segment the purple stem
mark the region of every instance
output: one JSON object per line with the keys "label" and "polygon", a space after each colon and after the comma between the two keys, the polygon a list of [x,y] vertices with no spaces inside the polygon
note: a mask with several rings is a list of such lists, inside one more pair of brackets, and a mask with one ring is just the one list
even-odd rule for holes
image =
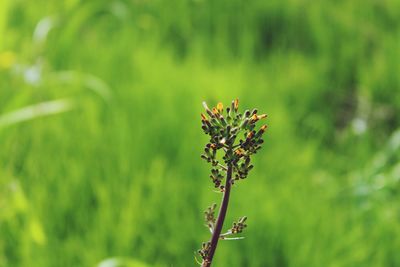
{"label": "purple stem", "polygon": [[202,266],[203,267],[207,267],[211,266],[211,265],[220,236],[223,226],[228,206],[230,194],[231,186],[232,170],[232,166],[228,164],[227,169],[227,173],[225,187],[223,197],[218,216],[214,230],[211,240],[210,251],[209,251],[207,259],[203,261]]}

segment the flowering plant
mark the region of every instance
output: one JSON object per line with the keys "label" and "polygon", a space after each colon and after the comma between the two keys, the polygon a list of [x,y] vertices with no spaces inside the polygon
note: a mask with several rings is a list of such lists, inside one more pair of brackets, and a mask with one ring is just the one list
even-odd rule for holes
{"label": "flowering plant", "polygon": [[[205,133],[210,136],[210,141],[206,144],[202,158],[212,165],[210,178],[218,190],[223,193],[222,202],[217,216],[215,216],[216,204],[214,204],[205,211],[205,222],[211,233],[211,240],[203,243],[201,248],[198,252],[202,259],[201,266],[206,267],[211,266],[214,254],[219,240],[238,239],[243,238],[233,236],[240,233],[247,227],[246,223],[247,217],[241,217],[238,221],[233,223],[232,227],[225,233],[221,233],[227,211],[232,184],[247,177],[249,172],[254,167],[251,163],[251,156],[256,153],[260,149],[263,142],[262,137],[268,126],[263,125],[256,131],[256,123],[261,120],[267,118],[266,114],[258,115],[257,109],[247,110],[242,114],[238,111],[239,102],[237,98],[224,110],[223,104],[219,103],[211,109],[203,102],[206,114],[201,114],[202,128]],[[222,150],[222,159],[217,153]]]}

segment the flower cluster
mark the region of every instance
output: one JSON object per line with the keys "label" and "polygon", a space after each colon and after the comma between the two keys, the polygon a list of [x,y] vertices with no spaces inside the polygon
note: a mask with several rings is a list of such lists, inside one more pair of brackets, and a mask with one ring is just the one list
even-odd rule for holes
{"label": "flower cluster", "polygon": [[[268,126],[264,125],[258,128],[255,124],[268,116],[264,114],[259,115],[257,109],[247,110],[242,113],[238,112],[239,102],[236,98],[225,110],[222,103],[219,103],[214,107],[210,109],[204,101],[203,105],[205,109],[205,114],[201,114],[202,129],[210,138],[204,149],[204,153],[200,156],[212,165],[210,178],[214,184],[215,188],[219,188],[223,194],[221,205],[217,217],[215,215],[217,204],[214,204],[205,211],[205,222],[211,233],[211,237],[210,241],[203,243],[201,248],[198,252],[202,259],[201,267],[210,267],[219,240],[234,240],[244,238],[232,236],[242,232],[247,227],[246,223],[247,217],[241,217],[238,221],[233,223],[232,227],[225,233],[221,235],[228,206],[231,189],[235,181],[247,178],[249,171],[254,167],[251,163],[251,156],[258,151],[263,143],[263,135]],[[222,156],[219,152],[222,151]]]}
{"label": "flower cluster", "polygon": [[203,261],[206,261],[207,259],[208,254],[211,247],[211,242],[203,242],[202,245],[201,249],[198,250],[198,252]]}
{"label": "flower cluster", "polygon": [[245,227],[246,229],[247,225],[245,223],[248,217],[244,216],[240,218],[238,222],[233,222],[232,228],[229,231],[233,234],[241,233],[242,232]]}
{"label": "flower cluster", "polygon": [[230,237],[233,235],[238,234],[243,232],[244,228],[248,227],[246,223],[247,217],[245,216],[242,217],[241,216],[237,222],[233,222],[232,227],[225,233],[220,235],[220,239],[227,240],[233,240],[242,239],[245,237]]}
{"label": "flower cluster", "polygon": [[[249,172],[253,167],[250,163],[250,156],[258,151],[263,143],[262,137],[268,126],[263,125],[257,130],[255,130],[257,122],[267,117],[266,113],[259,115],[257,109],[247,110],[242,114],[238,111],[239,99],[235,99],[224,111],[223,103],[218,103],[217,106],[210,109],[204,101],[203,105],[207,114],[201,114],[202,128],[205,133],[210,136],[210,141],[205,145],[204,152],[201,157],[213,166],[210,177],[216,188],[224,189],[222,181],[228,165],[233,165],[234,179],[230,180],[233,184],[236,179],[237,180],[246,178]],[[218,158],[217,151],[223,149],[225,153],[221,160]],[[222,161],[225,165],[221,164]]]}
{"label": "flower cluster", "polygon": [[205,216],[205,222],[207,226],[210,230],[212,233],[214,228],[216,220],[215,215],[215,210],[217,206],[215,203],[211,206],[204,212]]}

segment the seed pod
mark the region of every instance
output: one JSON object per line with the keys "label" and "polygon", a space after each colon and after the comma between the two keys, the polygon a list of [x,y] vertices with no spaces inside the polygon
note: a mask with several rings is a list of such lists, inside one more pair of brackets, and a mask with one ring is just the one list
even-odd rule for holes
{"label": "seed pod", "polygon": [[219,126],[218,127],[221,125],[218,120],[214,117],[211,119],[211,123],[215,126]]}
{"label": "seed pod", "polygon": [[219,119],[224,127],[225,125],[226,127],[227,123],[223,116],[221,115],[220,114]]}
{"label": "seed pod", "polygon": [[255,138],[256,136],[256,138],[261,136],[265,131],[267,127],[267,125],[263,125],[259,130],[256,135]]}
{"label": "seed pod", "polygon": [[205,120],[207,121],[204,121],[206,125],[210,128],[212,128],[212,126],[209,120]]}
{"label": "seed pod", "polygon": [[227,143],[229,144],[233,144],[236,138],[236,135],[233,135],[229,138],[231,139],[228,139]]}
{"label": "seed pod", "polygon": [[245,129],[247,126],[249,122],[249,120],[247,117],[246,120],[245,118],[240,126],[241,129]]}
{"label": "seed pod", "polygon": [[204,108],[208,114],[212,117],[213,117],[213,113],[211,111],[208,107],[205,101],[202,103]]}

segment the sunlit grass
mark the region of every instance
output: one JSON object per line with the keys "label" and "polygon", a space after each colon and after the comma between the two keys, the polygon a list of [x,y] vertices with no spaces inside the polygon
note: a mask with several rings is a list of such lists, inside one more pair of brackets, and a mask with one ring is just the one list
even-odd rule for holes
{"label": "sunlit grass", "polygon": [[207,168],[198,163],[204,141],[200,126],[201,101],[228,101],[238,96],[244,106],[255,106],[268,111],[270,126],[264,149],[256,158],[254,173],[236,189],[227,220],[233,220],[244,211],[251,222],[244,240],[224,243],[215,259],[215,266],[274,266],[315,267],[400,266],[398,212],[399,143],[398,130],[400,112],[397,39],[400,5],[395,0],[372,4],[361,1],[348,1],[341,3],[314,3],[310,6],[308,1],[255,1],[250,3],[217,1],[167,2],[140,1],[84,2],[70,0],[58,2],[41,1],[29,2],[2,1],[0,5],[0,266],[139,266],[194,266],[193,252],[207,235],[203,230],[201,211],[212,201],[218,201],[220,196],[204,186],[209,181]]}

